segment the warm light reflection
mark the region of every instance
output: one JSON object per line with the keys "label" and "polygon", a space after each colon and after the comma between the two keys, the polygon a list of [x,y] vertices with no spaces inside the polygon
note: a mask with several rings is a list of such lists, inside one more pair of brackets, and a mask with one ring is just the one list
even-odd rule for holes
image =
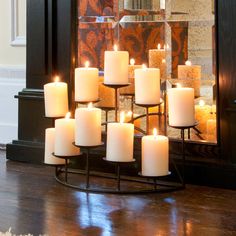
{"label": "warm light reflection", "polygon": [[131,117],[133,113],[132,111],[128,111],[127,114],[128,117]]}
{"label": "warm light reflection", "polygon": [[118,47],[115,43],[114,47],[114,51],[118,51]]}
{"label": "warm light reflection", "polygon": [[124,123],[125,119],[125,114],[123,110],[120,114],[120,123]]}
{"label": "warm light reflection", "polygon": [[65,117],[67,119],[69,119],[71,116],[71,112],[68,112]]}
{"label": "warm light reflection", "polygon": [[162,62],[163,64],[166,63],[166,59],[162,59]]}
{"label": "warm light reflection", "polygon": [[176,88],[182,88],[181,84],[180,83],[176,83]]}
{"label": "warm light reflection", "polygon": [[188,59],[185,63],[186,66],[191,66],[192,65],[191,61],[188,61]]}
{"label": "warm light reflection", "polygon": [[56,83],[60,81],[60,80],[59,76],[55,76],[54,81],[55,83],[56,81]]}
{"label": "warm light reflection", "polygon": [[154,138],[157,138],[157,133],[158,133],[156,128],[154,128],[153,131]]}
{"label": "warm light reflection", "polygon": [[204,106],[205,105],[205,101],[204,100],[200,100],[199,102],[199,106]]}
{"label": "warm light reflection", "polygon": [[157,46],[157,49],[160,50],[161,49],[161,45],[160,42]]}
{"label": "warm light reflection", "polygon": [[93,108],[93,103],[91,101],[88,105],[89,110],[90,109]]}
{"label": "warm light reflection", "polygon": [[130,65],[134,65],[135,63],[135,61],[132,57],[130,60]]}
{"label": "warm light reflection", "polygon": [[89,61],[86,61],[85,63],[85,67],[88,68],[90,64]]}
{"label": "warm light reflection", "polygon": [[142,64],[142,69],[147,69],[147,66],[144,64]]}

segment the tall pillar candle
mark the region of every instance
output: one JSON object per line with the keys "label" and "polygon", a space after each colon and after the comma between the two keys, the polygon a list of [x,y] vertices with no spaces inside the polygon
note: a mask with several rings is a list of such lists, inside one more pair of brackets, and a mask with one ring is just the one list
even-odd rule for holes
{"label": "tall pillar candle", "polygon": [[195,97],[199,97],[200,95],[201,74],[201,66],[199,65],[192,65],[191,61],[186,61],[185,65],[178,65],[178,77],[180,84],[181,82],[182,87],[189,87],[194,88],[195,96]]}
{"label": "tall pillar candle", "polygon": [[157,68],[143,68],[141,69],[136,69],[135,72],[135,102],[138,104],[156,104],[160,103],[160,70]]}
{"label": "tall pillar candle", "polygon": [[54,151],[56,155],[61,156],[72,156],[79,155],[80,153],[80,149],[76,147],[72,144],[75,140],[75,119],[69,118],[70,114],[68,113],[65,118],[55,120],[55,149]]}
{"label": "tall pillar candle", "polygon": [[45,131],[45,147],[44,162],[45,164],[58,165],[65,164],[65,160],[60,158],[58,158],[51,154],[54,152],[55,140],[55,128],[47,128]]}
{"label": "tall pillar candle", "polygon": [[161,78],[165,78],[166,76],[166,49],[165,45],[162,49],[160,44],[158,44],[157,49],[150,49],[149,52],[149,67],[152,68],[159,68],[160,70],[160,76]]}
{"label": "tall pillar candle", "polygon": [[82,101],[94,101],[98,100],[99,96],[98,95],[99,86],[98,69],[89,67],[89,62],[86,62],[86,63],[85,67],[77,68],[75,70],[75,101],[81,102]]}
{"label": "tall pillar candle", "polygon": [[190,126],[194,124],[195,123],[195,119],[194,98],[194,89],[192,88],[170,88],[172,89],[168,89],[168,106],[169,120],[169,124],[172,126]]}
{"label": "tall pillar candle", "polygon": [[108,123],[107,132],[107,137],[106,156],[107,160],[111,161],[122,162],[128,162],[133,160],[133,152],[134,132],[134,125],[129,123],[123,123],[124,117],[120,119],[120,123]]}
{"label": "tall pillar candle", "polygon": [[129,53],[126,51],[119,51],[118,52],[117,47],[115,44],[114,49],[114,51],[105,51],[104,68],[104,83],[107,84],[127,84],[128,82],[128,71],[129,57]]}
{"label": "tall pillar candle", "polygon": [[75,128],[75,142],[77,145],[86,146],[93,146],[100,145],[101,143],[101,109],[92,107],[91,103],[87,108],[77,108],[75,114],[76,125]]}
{"label": "tall pillar candle", "polygon": [[68,87],[66,83],[57,81],[59,80],[56,77],[56,81],[51,83],[45,84],[44,87],[44,91],[45,111],[45,116],[48,117],[61,117],[65,115],[68,111]]}
{"label": "tall pillar candle", "polygon": [[163,176],[168,175],[169,169],[169,141],[167,137],[166,136],[158,135],[157,135],[154,130],[154,135],[150,135],[142,137],[142,168],[141,166],[142,171],[142,175],[147,176]]}

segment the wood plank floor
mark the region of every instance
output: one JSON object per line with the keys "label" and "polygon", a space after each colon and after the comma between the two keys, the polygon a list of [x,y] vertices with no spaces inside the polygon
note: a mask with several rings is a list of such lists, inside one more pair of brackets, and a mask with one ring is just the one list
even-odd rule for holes
{"label": "wood plank floor", "polygon": [[139,235],[143,236],[186,235],[208,236],[223,235],[236,235],[236,191],[194,186],[188,185],[186,190],[171,193],[142,195],[115,195],[109,194],[105,195],[84,193],[63,186],[56,182],[54,178],[54,169],[50,167],[19,163],[5,160],[5,152],[0,150],[0,231],[5,232],[11,227],[14,234],[26,234],[30,233],[34,235],[46,234],[54,236],[73,235],[111,235],[134,236]]}

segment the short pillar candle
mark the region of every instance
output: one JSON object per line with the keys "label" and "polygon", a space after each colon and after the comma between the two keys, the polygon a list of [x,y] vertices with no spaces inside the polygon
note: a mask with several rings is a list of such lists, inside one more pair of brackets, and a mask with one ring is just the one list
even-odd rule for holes
{"label": "short pillar candle", "polygon": [[65,118],[57,119],[55,122],[55,149],[54,151],[55,155],[62,156],[75,156],[80,154],[80,149],[74,146],[73,143],[75,140],[75,119],[70,118],[70,113],[67,113],[66,117]]}
{"label": "short pillar candle", "polygon": [[104,68],[104,83],[107,84],[118,84],[116,85],[123,84],[128,84],[128,71],[129,57],[129,53],[126,51],[119,51],[118,52],[117,47],[115,44],[114,49],[114,51],[105,51]]}
{"label": "short pillar candle", "polygon": [[166,136],[158,135],[156,130],[155,128],[153,132],[155,134],[151,135],[145,136],[142,139],[142,168],[141,174],[145,176],[163,176],[168,175],[169,171],[169,141],[167,137]]}
{"label": "short pillar candle", "polygon": [[134,132],[134,125],[129,123],[123,123],[124,119],[124,113],[121,113],[120,123],[108,123],[107,132],[107,137],[106,156],[107,160],[111,161],[120,162],[129,162],[133,160],[133,152]]}
{"label": "short pillar candle", "polygon": [[140,104],[159,104],[160,102],[160,70],[157,68],[146,68],[144,65],[142,69],[136,69],[135,72],[135,103]]}
{"label": "short pillar candle", "polygon": [[48,83],[44,85],[44,91],[45,111],[45,116],[48,117],[61,117],[65,115],[68,111],[68,88],[67,83],[61,82],[59,82],[59,77],[55,77],[55,82]]}
{"label": "short pillar candle", "polygon": [[195,119],[194,98],[194,89],[192,88],[170,88],[172,89],[168,89],[168,105],[169,121],[169,125],[174,126],[182,126],[186,127],[187,126],[191,126],[195,124]]}
{"label": "short pillar candle", "polygon": [[52,153],[54,152],[55,140],[55,128],[47,128],[45,131],[45,145],[44,162],[45,164],[56,165],[60,165],[65,164],[65,160],[60,158],[55,157]]}
{"label": "short pillar candle", "polygon": [[81,102],[82,101],[86,101],[90,102],[98,100],[99,80],[99,76],[98,78],[99,73],[97,68],[93,68],[89,67],[89,62],[85,62],[85,67],[77,68],[75,70],[75,101]]}
{"label": "short pillar candle", "polygon": [[76,145],[87,146],[93,146],[100,145],[101,143],[101,109],[93,107],[91,102],[87,108],[77,108],[75,114],[76,125],[75,128],[75,141]]}

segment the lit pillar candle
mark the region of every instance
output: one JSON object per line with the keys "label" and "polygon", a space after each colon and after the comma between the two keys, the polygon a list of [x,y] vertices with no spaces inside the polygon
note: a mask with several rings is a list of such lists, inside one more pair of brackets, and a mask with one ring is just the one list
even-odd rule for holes
{"label": "lit pillar candle", "polygon": [[136,69],[135,72],[135,102],[138,104],[156,104],[160,103],[160,70],[157,68],[148,68],[144,67],[141,69]]}
{"label": "lit pillar candle", "polygon": [[149,52],[149,67],[152,68],[159,68],[160,70],[160,76],[161,78],[165,78],[166,76],[166,49],[168,49],[165,45],[163,49],[162,49],[160,44],[158,44],[157,49],[150,49]]}
{"label": "lit pillar candle", "polygon": [[98,73],[99,73],[97,68],[93,68],[89,67],[89,62],[85,62],[85,67],[77,68],[75,70],[75,101],[94,101],[98,100],[98,90],[99,82]]}
{"label": "lit pillar candle", "polygon": [[130,59],[130,65],[128,67],[128,73],[129,81],[130,85],[123,88],[119,88],[121,89],[119,91],[121,95],[124,94],[133,94],[135,93],[134,84],[134,73],[135,69],[142,68],[142,65],[135,65],[135,61],[132,57],[132,59]]}
{"label": "lit pillar candle", "polygon": [[185,65],[178,65],[178,79],[181,81],[179,81],[183,87],[189,87],[194,88],[195,96],[198,97],[200,96],[200,92],[201,74],[201,66],[199,65],[192,65],[191,61],[187,61],[186,60]]}
{"label": "lit pillar candle", "polygon": [[134,125],[129,123],[123,123],[124,119],[124,113],[121,113],[120,123],[108,123],[107,138],[107,147],[106,156],[107,160],[111,161],[124,162],[128,162],[133,160],[133,152],[134,132]]}
{"label": "lit pillar candle", "polygon": [[128,82],[128,71],[129,55],[127,51],[119,51],[118,52],[117,47],[115,44],[114,49],[114,51],[105,51],[104,70],[104,83],[107,84],[127,84]]}
{"label": "lit pillar candle", "polygon": [[68,111],[68,89],[67,84],[63,82],[59,82],[59,78],[57,77],[56,76],[55,81],[56,82],[49,83],[44,85],[44,91],[45,111],[45,116],[48,117],[61,117],[65,115]]}
{"label": "lit pillar candle", "polygon": [[169,141],[167,137],[166,136],[158,135],[156,130],[155,128],[153,132],[155,134],[151,135],[145,136],[142,139],[142,175],[147,176],[163,176],[168,175],[169,169]]}
{"label": "lit pillar candle", "polygon": [[101,143],[101,109],[93,107],[91,102],[87,108],[77,108],[75,114],[76,125],[75,132],[75,142],[77,145],[86,146],[93,146],[100,145]]}
{"label": "lit pillar candle", "polygon": [[195,123],[195,119],[194,98],[194,89],[190,88],[170,88],[172,89],[168,89],[168,104],[169,120],[169,124],[172,126],[190,126],[194,124]]}
{"label": "lit pillar candle", "polygon": [[198,121],[198,125],[197,127],[202,133],[206,133],[207,121],[211,116],[211,106],[207,105],[206,105],[204,100],[200,100],[199,103],[200,104],[195,105],[195,116],[197,123]]}
{"label": "lit pillar candle", "polygon": [[51,154],[54,152],[55,140],[55,128],[47,128],[45,131],[45,149],[44,162],[45,164],[58,165],[65,164],[65,160],[60,158],[58,158]]}
{"label": "lit pillar candle", "polygon": [[80,149],[76,147],[72,144],[74,142],[75,138],[75,119],[70,118],[70,113],[67,113],[66,117],[61,119],[57,119],[55,122],[55,149],[54,151],[56,155],[61,156],[70,156],[79,155],[80,153]]}

